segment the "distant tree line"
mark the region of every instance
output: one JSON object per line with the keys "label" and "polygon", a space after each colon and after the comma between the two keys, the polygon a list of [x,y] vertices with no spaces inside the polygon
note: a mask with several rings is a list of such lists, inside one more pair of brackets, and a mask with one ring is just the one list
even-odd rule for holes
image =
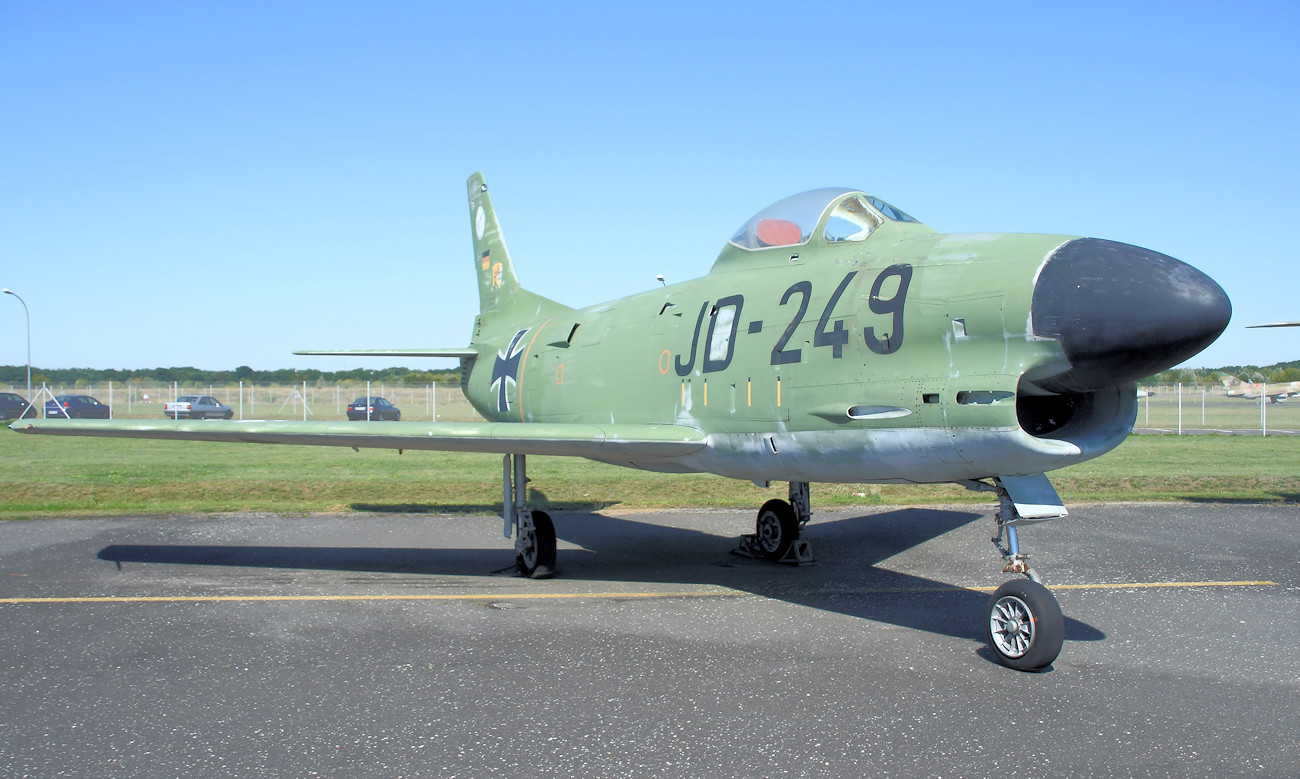
{"label": "distant tree line", "polygon": [[1219,384],[1223,378],[1230,376],[1252,382],[1285,383],[1300,380],[1300,361],[1289,361],[1266,366],[1243,365],[1227,366],[1215,369],[1173,369],[1162,372],[1146,379],[1141,383],[1164,384]]}
{"label": "distant tree line", "polygon": [[[399,367],[380,369],[356,369],[344,371],[323,371],[312,369],[285,369],[261,371],[244,366],[224,371],[201,370],[193,367],[179,367],[133,370],[78,368],[40,368],[32,366],[32,380],[35,385],[43,383],[64,386],[84,386],[111,382],[169,384],[173,382],[189,386],[235,384],[242,381],[246,384],[322,384],[353,383],[369,381],[396,384],[458,383],[460,379],[460,370],[420,371]],[[26,365],[0,366],[0,385],[24,386],[26,382]]]}

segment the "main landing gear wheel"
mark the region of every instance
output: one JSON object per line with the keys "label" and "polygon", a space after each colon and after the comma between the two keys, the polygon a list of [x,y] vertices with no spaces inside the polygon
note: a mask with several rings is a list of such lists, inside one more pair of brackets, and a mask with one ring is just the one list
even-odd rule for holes
{"label": "main landing gear wheel", "polygon": [[532,527],[528,530],[521,526],[519,531],[522,535],[522,548],[516,559],[516,567],[521,575],[530,578],[539,579],[552,577],[555,573],[557,552],[556,534],[553,522],[545,511],[531,511]]}
{"label": "main landing gear wheel", "polygon": [[783,500],[775,499],[766,502],[759,511],[756,522],[756,541],[763,555],[768,559],[774,561],[783,559],[789,552],[791,547],[799,537],[799,522],[791,504]]}
{"label": "main landing gear wheel", "polygon": [[986,627],[986,636],[999,661],[1006,666],[1022,671],[1038,671],[1050,665],[1058,656],[1062,648],[1064,636],[1064,619],[1058,603],[1054,597],[1042,584],[1029,580],[1013,580],[1005,583],[995,591],[989,602]]}

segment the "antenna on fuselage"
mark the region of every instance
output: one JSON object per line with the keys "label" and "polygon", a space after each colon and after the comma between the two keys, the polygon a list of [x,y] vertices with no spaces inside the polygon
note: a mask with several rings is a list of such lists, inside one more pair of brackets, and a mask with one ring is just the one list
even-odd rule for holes
{"label": "antenna on fuselage", "polygon": [[666,286],[665,278],[662,274],[658,274],[656,278],[661,284],[662,285]]}

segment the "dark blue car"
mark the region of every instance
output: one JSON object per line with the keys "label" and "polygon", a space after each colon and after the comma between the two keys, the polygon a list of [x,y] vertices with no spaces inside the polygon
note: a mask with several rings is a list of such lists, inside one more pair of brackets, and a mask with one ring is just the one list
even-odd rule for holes
{"label": "dark blue car", "polygon": [[17,418],[21,415],[25,418],[37,417],[37,410],[33,407],[29,407],[28,401],[18,394],[9,392],[0,392],[0,419],[8,419]]}
{"label": "dark blue car", "polygon": [[400,421],[401,413],[399,408],[383,397],[372,396],[358,398],[348,405],[346,413],[349,420],[354,421],[368,420],[373,421]]}
{"label": "dark blue car", "polygon": [[57,396],[52,400],[45,403],[45,418],[95,418],[106,419],[110,418],[110,407],[89,395],[67,394]]}

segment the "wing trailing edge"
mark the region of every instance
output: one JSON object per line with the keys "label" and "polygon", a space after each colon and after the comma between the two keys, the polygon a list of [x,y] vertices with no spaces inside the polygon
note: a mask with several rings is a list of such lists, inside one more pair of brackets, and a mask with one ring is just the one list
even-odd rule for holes
{"label": "wing trailing edge", "polygon": [[399,357],[452,358],[473,358],[479,356],[476,348],[426,348],[404,349],[366,349],[344,350],[306,350],[294,351],[293,355],[306,356],[354,356]]}
{"label": "wing trailing edge", "polygon": [[16,432],[29,434],[281,444],[586,457],[591,459],[630,458],[661,459],[687,455],[705,448],[708,436],[697,429],[677,425],[617,424],[458,422],[429,422],[257,421],[83,420],[34,419],[17,421],[9,427]]}

